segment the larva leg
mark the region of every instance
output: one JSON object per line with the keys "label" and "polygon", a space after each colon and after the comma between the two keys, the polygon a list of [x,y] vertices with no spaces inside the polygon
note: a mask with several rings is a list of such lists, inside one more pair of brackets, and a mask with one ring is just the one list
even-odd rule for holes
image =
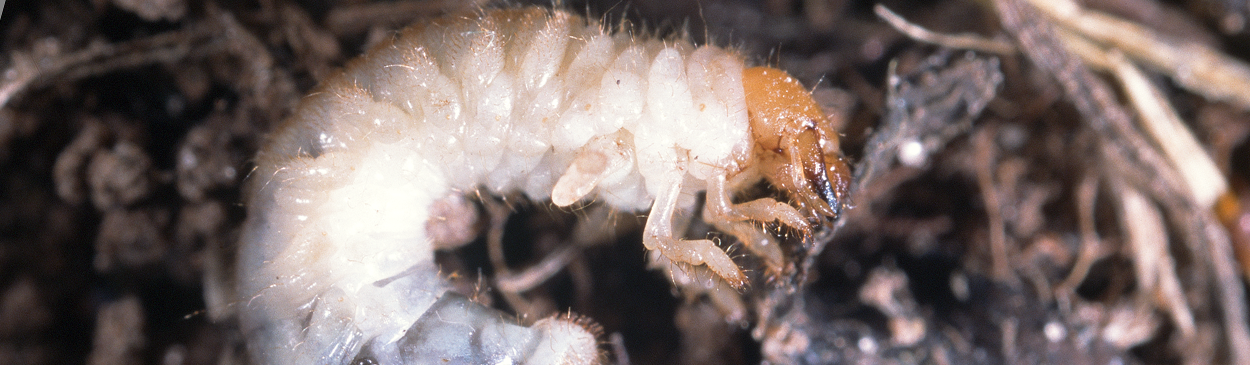
{"label": "larva leg", "polygon": [[730,191],[726,184],[726,177],[722,174],[715,177],[708,182],[708,198],[713,220],[718,221],[744,221],[749,220],[761,222],[769,222],[776,221],[800,231],[805,232],[810,231],[810,226],[803,214],[788,204],[779,202],[770,198],[762,198],[742,203],[732,204]]}
{"label": "larva leg", "polygon": [[764,223],[776,221],[805,233],[810,232],[810,227],[802,214],[790,205],[768,198],[759,199],[737,204],[732,203],[731,197],[724,174],[719,174],[708,182],[707,199],[705,214],[705,220],[711,223],[719,229],[733,235],[747,246],[747,248],[764,258],[770,268],[780,268],[784,263],[783,254],[776,239],[755,226],[752,221]]}
{"label": "larva leg", "polygon": [[672,261],[694,265],[705,265],[732,286],[741,289],[746,283],[746,277],[726,253],[709,240],[688,240],[678,239],[673,231],[673,219],[679,195],[683,189],[679,178],[668,189],[657,195],[644,228],[643,244],[647,249],[657,250],[665,257]]}
{"label": "larva leg", "polygon": [[[658,251],[671,261],[694,265],[704,265],[735,287],[741,288],[746,279],[738,267],[726,253],[709,240],[679,240],[673,228],[673,217],[682,188],[681,179],[677,178],[667,191],[657,196],[645,227],[644,245],[649,249]],[[600,182],[612,175],[628,171],[634,163],[631,147],[615,135],[606,135],[593,140],[579,152],[568,169],[558,180],[552,192],[552,202],[558,206],[568,206],[590,193]],[[779,249],[776,254],[779,263],[781,254]]]}
{"label": "larva leg", "polygon": [[552,190],[552,202],[556,205],[562,207],[570,205],[589,194],[600,182],[612,175],[629,172],[634,163],[634,159],[631,147],[619,138],[618,133],[599,137],[592,140],[580,150],[564,174],[560,176]]}

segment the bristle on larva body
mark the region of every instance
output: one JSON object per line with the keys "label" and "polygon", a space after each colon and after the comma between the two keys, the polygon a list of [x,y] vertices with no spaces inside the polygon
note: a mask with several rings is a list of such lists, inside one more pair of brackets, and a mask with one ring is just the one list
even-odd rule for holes
{"label": "bristle on larva body", "polygon": [[[596,363],[595,337],[580,326],[558,325],[551,319],[529,328],[501,321],[466,300],[451,297],[434,263],[429,224],[436,201],[468,192],[523,193],[536,200],[550,199],[560,206],[594,200],[626,212],[650,210],[643,244],[675,262],[708,268],[734,287],[743,287],[747,279],[726,253],[708,240],[684,240],[672,229],[674,211],[692,207],[696,193],[707,190],[706,218],[774,266],[785,262],[775,241],[754,223],[777,221],[804,232],[822,217],[836,215],[845,191],[846,168],[839,157],[836,137],[803,86],[773,68],[744,68],[741,56],[713,46],[696,46],[684,40],[637,39],[565,11],[532,7],[481,11],[471,16],[449,16],[410,28],[356,60],[309,95],[260,152],[245,191],[249,215],[240,241],[235,280],[220,300],[209,299],[216,314],[236,311],[254,359],[267,364],[350,363],[364,359],[383,364],[427,363],[433,359],[455,363]],[[730,195],[742,181],[765,178],[791,195],[797,207],[767,199],[734,204]],[[502,347],[489,351],[479,345],[488,340]]]}

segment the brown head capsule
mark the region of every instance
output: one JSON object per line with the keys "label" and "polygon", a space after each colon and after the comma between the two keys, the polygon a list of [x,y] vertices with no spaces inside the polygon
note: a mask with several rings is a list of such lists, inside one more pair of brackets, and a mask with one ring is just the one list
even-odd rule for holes
{"label": "brown head capsule", "polygon": [[788,192],[798,205],[810,215],[818,215],[833,218],[837,216],[845,199],[850,180],[849,168],[841,157],[838,136],[820,108],[803,85],[783,71],[769,67],[754,67],[744,70],[743,81],[752,135],[755,141],[755,157],[760,164],[760,169],[769,182]]}

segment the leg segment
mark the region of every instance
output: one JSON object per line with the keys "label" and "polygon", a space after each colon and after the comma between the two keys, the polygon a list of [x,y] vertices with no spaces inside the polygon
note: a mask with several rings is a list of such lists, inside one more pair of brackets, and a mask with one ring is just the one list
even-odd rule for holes
{"label": "leg segment", "polygon": [[784,265],[784,256],[776,239],[751,222],[766,223],[776,221],[793,228],[805,234],[811,230],[805,217],[793,207],[770,198],[763,198],[736,204],[732,203],[732,198],[723,173],[708,181],[707,200],[704,220],[721,230],[732,235],[745,244],[748,249],[765,259],[770,269],[781,269]]}
{"label": "leg segment", "polygon": [[673,217],[682,187],[681,179],[679,177],[668,189],[657,196],[645,225],[643,243],[646,248],[658,251],[671,261],[695,265],[705,265],[734,288],[742,288],[746,283],[746,277],[726,253],[709,240],[690,240],[678,239],[673,229]]}

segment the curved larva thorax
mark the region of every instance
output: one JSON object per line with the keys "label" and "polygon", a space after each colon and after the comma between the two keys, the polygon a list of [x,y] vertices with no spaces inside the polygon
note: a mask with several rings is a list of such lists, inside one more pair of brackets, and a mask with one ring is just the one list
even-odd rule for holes
{"label": "curved larva thorax", "polygon": [[753,149],[743,90],[741,57],[712,46],[697,47],[684,40],[638,40],[625,33],[609,34],[602,26],[567,12],[527,8],[486,11],[475,17],[448,17],[409,29],[355,61],[308,96],[260,152],[246,190],[249,216],[240,247],[235,304],[252,352],[264,363],[345,363],[364,351],[381,363],[420,362],[420,350],[411,346],[415,325],[445,291],[424,226],[435,200],[480,188],[497,193],[521,191],[535,199],[553,199],[564,206],[580,199],[595,199],[626,211],[650,208],[656,196],[679,197],[683,206],[705,182],[736,173]]}
{"label": "curved larva thorax", "polygon": [[[389,125],[356,127],[355,133],[393,133],[415,151],[434,153],[427,156],[448,170],[447,181],[453,188],[468,189],[484,186],[495,193],[520,189],[535,199],[547,199],[556,180],[574,153],[596,137],[617,134],[616,140],[635,144],[631,150],[655,152],[637,155],[643,174],[622,174],[599,185],[603,201],[624,208],[642,209],[649,206],[648,191],[666,185],[647,167],[675,168],[680,160],[689,160],[689,165],[707,164],[725,166],[749,149],[749,128],[742,93],[742,62],[738,56],[710,46],[697,48],[686,41],[636,40],[623,33],[614,35],[567,12],[530,8],[491,11],[478,18],[447,18],[405,31],[391,44],[377,47],[367,56],[349,66],[344,77],[328,82],[321,92],[362,94],[362,103],[376,103],[401,109],[408,118]],[[369,110],[367,105],[346,104],[343,111]],[[645,178],[648,189],[639,189],[639,177]]]}

